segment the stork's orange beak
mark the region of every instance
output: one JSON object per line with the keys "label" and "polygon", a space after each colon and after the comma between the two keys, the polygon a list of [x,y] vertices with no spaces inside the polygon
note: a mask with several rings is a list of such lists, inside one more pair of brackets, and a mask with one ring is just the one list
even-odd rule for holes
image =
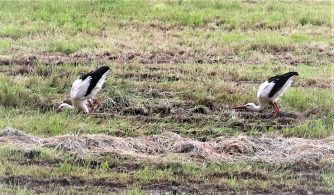
{"label": "stork's orange beak", "polygon": [[61,110],[62,109],[58,108],[54,111],[57,113],[61,112]]}
{"label": "stork's orange beak", "polygon": [[241,106],[234,107],[231,109],[240,110],[246,110],[246,106],[245,105]]}

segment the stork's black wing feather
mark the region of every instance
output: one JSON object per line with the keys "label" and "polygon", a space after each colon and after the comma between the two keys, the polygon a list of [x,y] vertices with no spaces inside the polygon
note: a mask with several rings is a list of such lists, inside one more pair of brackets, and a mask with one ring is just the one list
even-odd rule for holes
{"label": "stork's black wing feather", "polygon": [[277,75],[268,79],[268,82],[271,83],[275,83],[274,87],[272,89],[269,94],[269,97],[273,97],[284,85],[292,76],[299,75],[298,72],[289,72],[287,73],[286,73],[282,75]]}
{"label": "stork's black wing feather", "polygon": [[108,66],[103,66],[99,68],[93,72],[91,72],[81,76],[80,78],[81,80],[85,80],[87,77],[91,77],[91,81],[87,91],[85,95],[86,96],[88,96],[94,88],[103,75],[110,69]]}
{"label": "stork's black wing feather", "polygon": [[93,72],[94,71],[90,72],[81,76],[79,79],[84,80],[89,76],[91,76],[91,75]]}
{"label": "stork's black wing feather", "polygon": [[274,81],[276,79],[280,77],[280,75],[275,75],[277,76],[270,77],[268,80],[269,83]]}

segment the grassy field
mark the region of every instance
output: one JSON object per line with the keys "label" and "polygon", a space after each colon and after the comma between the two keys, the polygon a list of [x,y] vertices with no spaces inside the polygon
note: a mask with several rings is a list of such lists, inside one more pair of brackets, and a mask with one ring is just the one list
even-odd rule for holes
{"label": "grassy field", "polygon": [[[116,0],[86,1],[0,1],[0,128],[13,127],[31,135],[45,138],[63,135],[102,134],[126,139],[159,135],[166,132],[173,132],[183,137],[204,143],[220,136],[229,138],[244,136],[256,139],[263,135],[278,138],[332,139],[333,133],[334,103],[333,88],[334,63],[333,10],[333,3],[329,1],[197,1],[144,1]],[[205,193],[207,188],[211,193],[226,192],[238,192],[242,194],[286,192],[296,193],[317,192],[333,192],[334,170],[332,156],[323,162],[322,156],[300,169],[288,163],[247,162],[242,160],[229,161],[200,159],[195,157],[177,159],[178,153],[171,154],[163,160],[109,152],[85,155],[52,147],[20,147],[14,142],[4,141],[0,148],[0,192],[26,194],[39,192],[52,193],[57,188],[64,194],[89,192],[134,194],[161,193]],[[56,105],[68,99],[72,82],[82,74],[93,70],[103,64],[110,66],[112,71],[98,97],[103,104],[94,116],[74,112],[54,113]],[[298,71],[300,75],[279,102],[283,113],[275,119],[270,118],[271,107],[259,113],[233,112],[230,107],[256,101],[257,87],[267,78],[288,71]]]}

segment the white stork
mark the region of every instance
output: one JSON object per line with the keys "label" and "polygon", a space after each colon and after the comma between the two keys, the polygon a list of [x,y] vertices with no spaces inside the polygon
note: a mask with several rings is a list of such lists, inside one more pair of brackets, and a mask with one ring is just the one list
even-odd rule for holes
{"label": "white stork", "polygon": [[255,105],[254,103],[248,103],[245,105],[232,108],[235,109],[245,109],[243,110],[254,112],[262,110],[267,104],[271,103],[273,107],[275,110],[274,117],[278,113],[280,113],[280,110],[278,104],[276,103],[280,96],[282,96],[285,91],[289,88],[293,81],[293,77],[298,76],[298,72],[289,72],[282,75],[277,75],[273,77],[270,78],[260,85],[259,90],[258,88],[257,96],[259,104]]}
{"label": "white stork", "polygon": [[[99,105],[101,104],[96,100],[94,98],[98,92],[102,87],[105,81],[110,68],[107,66],[103,66],[94,71],[81,76],[81,77],[73,82],[70,94],[72,105],[70,105],[66,103],[62,103],[56,110],[56,112],[60,112],[65,110],[68,109],[72,109],[76,108],[87,113],[91,112],[96,110],[92,104],[91,100]],[[92,110],[88,109],[92,107]]]}

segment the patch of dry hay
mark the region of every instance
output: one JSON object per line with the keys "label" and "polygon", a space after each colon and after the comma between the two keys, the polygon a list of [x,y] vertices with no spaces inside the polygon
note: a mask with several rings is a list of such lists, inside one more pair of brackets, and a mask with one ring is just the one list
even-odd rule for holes
{"label": "patch of dry hay", "polygon": [[1,133],[0,131],[0,143],[8,143],[20,145],[31,144],[40,146],[42,143],[43,139],[39,137],[27,134],[21,131],[10,127],[6,127]]}
{"label": "patch of dry hay", "polygon": [[13,144],[32,148],[32,146],[39,147],[49,147],[61,150],[76,152],[82,154],[93,154],[114,153],[122,155],[127,155],[146,158],[155,157],[163,157],[172,154],[177,154],[194,160],[217,161],[234,161],[263,162],[279,164],[288,164],[296,166],[311,167],[311,168],[318,167],[325,165],[333,165],[334,161],[334,137],[329,137],[325,139],[312,139],[271,137],[264,135],[258,138],[246,136],[226,137],[220,137],[212,139],[206,143],[188,138],[184,138],[172,132],[168,132],[157,135],[138,137],[120,137],[108,136],[100,134],[96,135],[65,135],[46,138],[42,138],[24,133],[18,130],[9,127],[0,133],[0,142]]}

